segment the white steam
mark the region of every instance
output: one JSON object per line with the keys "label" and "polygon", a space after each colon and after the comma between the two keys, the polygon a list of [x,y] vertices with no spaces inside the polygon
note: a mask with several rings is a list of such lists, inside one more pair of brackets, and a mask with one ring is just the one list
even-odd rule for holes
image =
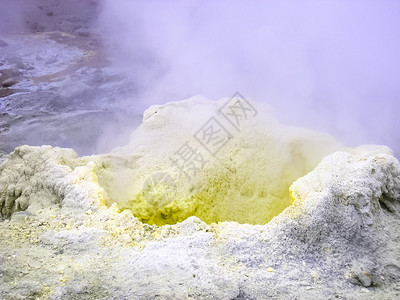
{"label": "white steam", "polygon": [[275,108],[282,121],[329,132],[348,144],[375,143],[388,145],[400,154],[400,141],[397,117],[400,110],[400,16],[400,2],[394,1],[202,1],[144,1],[108,0],[102,2],[102,12],[99,18],[99,26],[105,34],[110,54],[116,64],[133,77],[137,86],[138,94],[132,96],[132,101],[143,110],[151,104],[186,98],[198,94],[215,99],[228,96],[237,91],[255,100],[268,102]]}

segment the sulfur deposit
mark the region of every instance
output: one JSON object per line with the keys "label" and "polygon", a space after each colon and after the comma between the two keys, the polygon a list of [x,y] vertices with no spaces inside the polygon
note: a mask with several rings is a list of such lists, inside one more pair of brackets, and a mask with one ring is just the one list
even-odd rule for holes
{"label": "sulfur deposit", "polygon": [[363,146],[352,149],[345,148],[326,134],[279,124],[269,107],[238,97],[213,101],[198,97],[149,108],[144,114],[142,124],[131,136],[130,143],[105,155],[80,157],[71,149],[22,146],[3,158],[0,168],[0,297],[5,298],[92,299],[264,299],[269,298],[338,299],[393,299],[400,296],[400,163],[386,146]]}

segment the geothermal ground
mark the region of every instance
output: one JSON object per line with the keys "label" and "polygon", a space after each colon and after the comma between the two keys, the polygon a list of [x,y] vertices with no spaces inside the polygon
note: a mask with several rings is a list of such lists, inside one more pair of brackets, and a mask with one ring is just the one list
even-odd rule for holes
{"label": "geothermal ground", "polygon": [[[96,1],[71,1],[67,3],[60,1],[47,1],[43,0],[27,6],[26,16],[22,16],[26,21],[14,34],[12,30],[0,34],[0,153],[9,153],[17,146],[22,144],[37,145],[50,144],[55,146],[72,147],[81,154],[111,151],[109,138],[113,136],[113,143],[125,143],[133,129],[140,123],[140,115],[127,103],[120,105],[135,88],[130,78],[124,77],[114,69],[103,55],[101,41],[92,25],[97,6]],[[7,24],[7,19],[1,21]]]}
{"label": "geothermal ground", "polygon": [[[242,299],[291,298],[394,299],[400,295],[400,234],[400,164],[387,147],[365,146],[353,149],[343,149],[330,137],[310,131],[284,126],[275,121],[262,109],[212,155],[213,150],[207,154],[187,128],[188,123],[210,124],[198,115],[214,114],[218,118],[218,108],[231,98],[216,102],[197,98],[150,108],[145,114],[143,123],[133,134],[130,144],[105,155],[78,157],[72,149],[23,146],[15,149],[0,166],[1,251],[0,288],[3,298],[97,299]],[[181,159],[171,159],[189,146],[209,162],[194,170],[192,165],[176,165]],[[240,98],[236,102],[251,103]],[[216,145],[208,143],[209,149]]]}
{"label": "geothermal ground", "polygon": [[245,98],[240,95],[216,101],[198,97],[148,108],[142,116],[137,115],[137,109],[122,104],[134,91],[133,79],[119,73],[105,58],[98,34],[91,24],[97,1],[71,1],[66,5],[61,1],[39,1],[24,31],[0,35],[0,299],[349,299],[395,299],[400,297],[400,163],[386,146],[363,146],[347,149],[328,135],[279,123],[268,106]]}

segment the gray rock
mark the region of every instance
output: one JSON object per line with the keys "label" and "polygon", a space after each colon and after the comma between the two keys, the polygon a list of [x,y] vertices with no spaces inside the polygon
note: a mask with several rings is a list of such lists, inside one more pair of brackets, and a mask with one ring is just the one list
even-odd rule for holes
{"label": "gray rock", "polygon": [[363,273],[358,275],[358,279],[363,286],[366,287],[370,287],[372,284],[372,279],[369,273]]}
{"label": "gray rock", "polygon": [[9,87],[14,85],[18,83],[18,80],[15,78],[8,78],[6,79],[0,83],[1,85],[1,86],[5,87]]}

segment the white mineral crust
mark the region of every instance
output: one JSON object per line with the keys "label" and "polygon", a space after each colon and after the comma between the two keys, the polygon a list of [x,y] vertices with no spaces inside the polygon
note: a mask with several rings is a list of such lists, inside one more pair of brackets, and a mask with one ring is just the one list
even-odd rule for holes
{"label": "white mineral crust", "polygon": [[[142,126],[133,133],[129,144],[106,155],[78,157],[72,149],[20,146],[7,156],[0,167],[0,298],[10,299],[35,298],[66,299],[305,299],[394,299],[400,297],[400,165],[389,148],[382,146],[362,146],[352,149],[344,148],[327,135],[307,130],[285,126],[276,121],[268,107],[257,104],[257,112],[239,131],[228,124],[217,111],[227,99],[215,102],[196,97],[191,99],[150,108],[145,112]],[[200,147],[196,148],[209,162],[189,180],[170,160],[185,143],[197,145],[195,135],[212,116],[232,134],[230,139],[215,156]],[[158,172],[169,174],[176,184],[173,198],[162,204],[146,197],[143,187],[147,178]]]}

